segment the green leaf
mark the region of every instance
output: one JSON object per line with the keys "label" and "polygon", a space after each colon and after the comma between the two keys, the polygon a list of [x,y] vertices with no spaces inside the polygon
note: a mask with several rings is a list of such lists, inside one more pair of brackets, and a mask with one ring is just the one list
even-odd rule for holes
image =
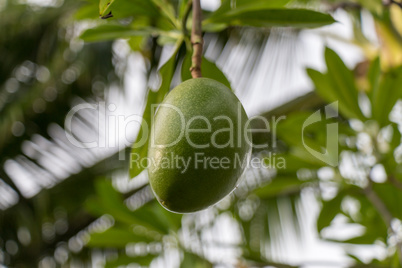
{"label": "green leaf", "polygon": [[337,134],[344,130],[338,126],[340,122],[335,118],[326,118],[318,111],[311,113],[305,112],[293,113],[287,116],[286,120],[281,121],[275,130],[281,140],[286,142],[286,144],[290,147],[289,152],[300,159],[313,165],[326,165],[331,163],[335,164],[338,160],[338,139]]}
{"label": "green leaf", "polygon": [[335,91],[331,88],[331,85],[328,80],[327,75],[313,69],[307,68],[307,73],[315,85],[315,88],[319,95],[329,103],[336,101],[337,101],[337,95]]}
{"label": "green leaf", "polygon": [[370,245],[374,243],[378,238],[378,236],[375,231],[373,232],[366,232],[364,235],[348,239],[344,240],[333,240],[335,241],[345,243],[353,244],[366,245]]}
{"label": "green leaf", "polygon": [[76,13],[74,15],[74,19],[78,20],[91,19],[98,19],[99,17],[99,15],[97,11],[99,4],[99,3],[92,1],[87,1],[82,7],[78,9]]}
{"label": "green leaf", "polygon": [[80,38],[87,42],[110,40],[122,38],[129,38],[135,36],[147,36],[151,34],[158,34],[157,30],[150,28],[134,29],[130,27],[114,24],[104,24],[87,30],[81,34]]}
{"label": "green leaf", "polygon": [[108,261],[104,267],[107,268],[113,268],[123,266],[127,266],[130,264],[137,264],[139,265],[148,267],[150,264],[158,255],[157,255],[147,254],[149,255],[133,257],[125,256],[119,256],[116,260],[110,261]]}
{"label": "green leaf", "polygon": [[[160,216],[158,211],[155,211],[149,203],[134,211],[129,210],[127,206],[124,203],[121,194],[114,189],[111,183],[101,178],[96,184],[96,188],[98,196],[96,199],[88,199],[86,208],[91,212],[98,215],[109,214],[118,222],[127,225],[140,225],[150,230],[156,231],[161,234],[167,234],[169,231],[169,227],[164,220],[159,220]],[[157,205],[155,200],[155,205]]]}
{"label": "green leaf", "polygon": [[328,70],[328,73],[324,74],[311,69],[307,69],[307,72],[314,84],[318,94],[329,103],[338,101],[339,110],[342,115],[347,118],[356,118],[362,120],[366,120],[359,107],[358,100],[358,91],[355,84],[353,72],[347,68],[347,67],[341,59],[333,50],[326,48],[325,53],[325,57]]}
{"label": "green leaf", "polygon": [[372,100],[372,116],[380,125],[382,127],[390,123],[389,119],[389,115],[397,100],[401,97],[402,93],[401,87],[402,81],[402,67],[398,67],[398,68],[391,70],[385,74],[382,78],[378,87],[374,88]]}
{"label": "green leaf", "polygon": [[[147,35],[144,36],[138,35],[134,36],[132,36],[128,39],[128,43],[130,47],[133,51],[143,51],[143,49],[147,47],[147,41],[149,36]],[[148,18],[144,17],[145,18],[137,18],[129,25],[134,29],[138,30],[149,29],[153,29],[149,26],[152,24],[152,20]],[[160,29],[154,31],[149,34],[153,35],[160,34],[164,34],[164,32],[160,31]]]}
{"label": "green leaf", "polygon": [[305,148],[306,145],[310,147],[316,151],[321,151],[326,145],[326,132],[322,130],[326,128],[327,121],[322,120],[306,126],[304,124],[308,118],[312,115],[312,113],[304,112],[300,112],[298,113],[293,113],[287,116],[286,119],[280,122],[276,130],[280,139],[284,140],[287,144],[293,146],[301,148]]}
{"label": "green leaf", "polygon": [[354,117],[363,120],[365,119],[359,107],[358,100],[358,91],[355,84],[353,71],[349,70],[342,60],[334,51],[327,47],[325,50],[325,57],[328,70],[327,78],[328,77],[334,91],[338,98],[339,102],[343,102],[346,106],[347,104],[349,108],[354,114]]}
{"label": "green leaf", "polygon": [[180,266],[180,268],[185,268],[189,267],[196,268],[212,268],[213,266],[209,261],[195,254],[188,252],[184,252],[184,257],[182,262]]}
{"label": "green leaf", "polygon": [[312,69],[307,69],[307,73],[313,82],[315,87],[315,90],[326,102],[331,103],[338,101],[339,112],[346,118],[355,118],[356,116],[354,112],[348,104],[344,100],[339,98],[339,95],[336,88],[334,88],[327,74],[322,74],[322,73]]}
{"label": "green leaf", "polygon": [[178,39],[183,38],[183,36],[181,32],[173,30],[174,31],[165,32],[165,34],[161,34],[158,38],[157,41],[158,45],[163,46],[172,44],[176,43]]}
{"label": "green leaf", "polygon": [[381,68],[380,59],[378,56],[370,65],[367,76],[370,86],[370,91],[368,95],[368,96],[371,101],[371,102],[373,106],[373,99],[374,91],[375,93],[378,89],[381,76]]}
{"label": "green leaf", "polygon": [[99,7],[99,13],[100,17],[108,15],[111,11],[114,18],[118,19],[130,16],[141,16],[154,17],[158,17],[159,12],[155,5],[151,1],[147,0],[100,0]]}
{"label": "green leaf", "polygon": [[262,9],[258,10],[247,10],[227,13],[221,16],[207,19],[204,23],[226,23],[230,25],[237,26],[269,27],[288,27],[305,28],[318,27],[330,24],[336,21],[329,15],[310,10],[302,9]]}
{"label": "green leaf", "polygon": [[176,17],[176,13],[174,8],[170,1],[160,0],[151,0],[154,4],[161,12],[163,16],[169,20],[173,27],[177,28],[177,29],[181,27],[179,24],[179,22]]}
{"label": "green leaf", "polygon": [[377,15],[382,12],[382,10],[384,7],[381,1],[373,0],[357,0],[358,3],[364,8],[370,11],[373,15]]}
{"label": "green leaf", "polygon": [[182,225],[182,214],[173,213],[163,208],[158,204],[158,210],[162,211],[163,216],[160,217],[167,223],[168,223],[169,229],[175,232],[177,232],[181,229]]}
{"label": "green leaf", "polygon": [[342,212],[341,209],[341,204],[345,196],[341,191],[340,193],[339,193],[332,199],[328,201],[323,201],[323,205],[320,213],[317,220],[317,228],[318,232],[321,232],[321,230],[330,225],[332,221],[338,214]]}
{"label": "green leaf", "polygon": [[402,192],[398,187],[388,182],[386,183],[373,183],[373,189],[377,194],[394,218],[402,218],[402,211],[400,206],[402,203]]}
{"label": "green leaf", "polygon": [[252,10],[258,10],[272,8],[279,8],[285,6],[291,0],[272,0],[268,1],[264,0],[235,0],[235,6],[232,6],[233,0],[224,0],[221,5],[216,11],[211,14],[210,18],[216,18],[227,14],[236,13]]}
{"label": "green leaf", "polygon": [[356,263],[360,264],[364,264],[364,262],[359,259],[359,257],[354,255],[350,253],[346,254],[346,255],[354,260],[355,260]]}
{"label": "green leaf", "polygon": [[[387,240],[388,233],[388,229],[386,225],[378,211],[371,201],[367,197],[367,195],[362,188],[352,185],[345,185],[346,187],[337,196],[344,195],[350,197],[359,202],[359,210],[357,214],[353,216],[345,214],[349,219],[351,223],[355,223],[359,224],[365,228],[365,231],[363,235],[345,240],[337,240],[331,239],[334,241],[347,243],[360,244],[372,244],[375,240],[380,240],[384,242]],[[393,202],[397,205],[399,201],[397,200]],[[391,199],[393,196],[391,193]],[[382,196],[379,197],[382,199]]]}
{"label": "green leaf", "polygon": [[105,15],[105,13],[108,8],[115,0],[100,0],[99,3],[99,8],[100,14],[101,16]]}
{"label": "green leaf", "polygon": [[393,157],[393,153],[396,148],[401,144],[401,140],[402,136],[400,131],[398,125],[394,123],[391,124],[392,132],[392,138],[390,142],[391,150],[390,149],[390,153]]}
{"label": "green leaf", "polygon": [[157,92],[149,90],[147,98],[146,106],[144,112],[140,130],[134,143],[132,149],[130,156],[130,165],[129,172],[130,178],[133,178],[140,174],[144,170],[145,166],[141,164],[141,160],[147,156],[150,132],[151,128],[152,118],[154,115],[155,110],[153,105],[161,103],[165,96],[170,90],[170,85],[172,80],[176,65],[176,57],[177,53],[182,41],[179,41],[176,46],[175,50],[169,60],[160,68],[159,73],[162,80],[161,86]]}
{"label": "green leaf", "polygon": [[142,36],[132,36],[128,41],[129,47],[130,45],[131,50],[136,51],[142,51],[144,44],[146,43],[146,39]]}
{"label": "green leaf", "polygon": [[227,24],[223,23],[205,23],[205,20],[202,25],[202,27],[203,31],[208,32],[217,33],[222,31],[228,27]]}
{"label": "green leaf", "polygon": [[169,92],[171,83],[176,66],[176,57],[179,49],[183,41],[182,39],[179,39],[176,44],[172,55],[168,61],[161,67],[159,73],[161,77],[162,81],[161,85],[158,91],[159,92],[157,100],[159,104],[162,100],[163,100],[164,96]]}
{"label": "green leaf", "polygon": [[268,199],[278,197],[278,196],[290,194],[301,191],[302,186],[305,182],[298,179],[296,175],[295,176],[287,177],[282,176],[276,177],[268,184],[262,187],[261,187],[254,191],[255,194],[262,199]]}
{"label": "green leaf", "polygon": [[109,247],[118,248],[125,248],[128,243],[141,242],[149,242],[156,241],[149,236],[147,236],[143,233],[142,235],[134,234],[129,228],[125,229],[113,227],[101,233],[93,233],[90,235],[90,239],[87,245],[90,247],[104,247],[111,248]]}
{"label": "green leaf", "polygon": [[129,174],[131,179],[137,176],[145,169],[145,165],[142,164],[142,160],[146,158],[148,150],[149,138],[151,127],[151,121],[153,116],[152,111],[152,105],[158,103],[158,99],[164,98],[159,96],[166,93],[162,91],[154,92],[150,89],[147,97],[147,101],[142,120],[140,130],[134,143],[130,155],[130,159]]}
{"label": "green leaf", "polygon": [[322,167],[324,165],[321,163],[317,163],[317,162],[312,155],[300,157],[300,155],[298,154],[291,154],[292,151],[286,154],[276,155],[277,160],[283,158],[285,163],[286,163],[286,168],[282,169],[277,169],[278,175],[281,176],[286,176],[295,175],[295,172],[299,170],[300,169],[318,169]]}
{"label": "green leaf", "polygon": [[[205,77],[213,79],[225,85],[229,88],[231,88],[229,80],[227,79],[225,75],[216,65],[216,64],[203,57],[201,65],[201,68],[203,77]],[[186,53],[186,57],[184,58],[181,70],[181,75],[182,81],[184,81],[192,78],[191,75],[190,69],[191,65],[191,55],[190,53]]]}
{"label": "green leaf", "polygon": [[178,3],[179,1],[178,8],[178,17],[182,19],[188,10],[188,9],[192,7],[193,6],[188,6],[188,4],[190,0],[179,0]]}
{"label": "green leaf", "polygon": [[384,167],[387,172],[387,176],[397,179],[395,176],[395,173],[398,173],[397,168],[397,163],[394,154],[395,149],[401,144],[401,139],[402,137],[397,124],[393,123],[388,127],[392,129],[392,138],[389,144],[390,147],[388,152],[384,153],[382,159],[380,159],[380,162]]}
{"label": "green leaf", "polygon": [[167,211],[155,200],[152,202],[146,204],[140,208],[134,211],[135,216],[147,223],[152,223],[153,226],[164,233],[167,234],[172,231],[176,231],[180,229],[181,225],[181,221],[182,215],[180,214],[175,214]]}

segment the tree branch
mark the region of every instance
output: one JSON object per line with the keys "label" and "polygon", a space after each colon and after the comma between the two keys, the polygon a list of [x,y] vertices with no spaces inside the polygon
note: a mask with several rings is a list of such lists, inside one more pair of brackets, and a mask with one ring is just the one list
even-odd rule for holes
{"label": "tree branch", "polygon": [[203,43],[201,23],[201,11],[200,0],[194,0],[193,3],[193,18],[191,38],[191,42],[193,47],[192,64],[190,71],[193,78],[197,78],[202,76],[201,71],[202,54],[203,48]]}
{"label": "tree branch", "polygon": [[393,0],[390,2],[400,7],[401,9],[402,7],[402,3],[398,2],[394,0]]}
{"label": "tree branch", "polygon": [[402,7],[402,3],[395,0],[383,0],[383,5],[387,6],[391,6],[389,5],[394,4],[400,7],[401,9]]}
{"label": "tree branch", "polygon": [[333,12],[339,9],[360,9],[363,7],[360,4],[348,2],[342,2],[337,4],[331,5],[331,6],[329,11]]}
{"label": "tree branch", "polygon": [[[383,219],[390,231],[394,233],[392,229],[392,221],[394,217],[392,215],[382,200],[373,189],[372,186],[372,182],[370,178],[368,178],[368,184],[366,188],[364,188],[364,192],[369,201],[370,201],[379,213]],[[400,264],[402,264],[402,243],[398,240],[396,246],[397,247],[398,255]]]}
{"label": "tree branch", "polygon": [[372,183],[370,179],[367,181],[369,181],[367,186],[364,190],[365,195],[377,210],[383,219],[386,225],[390,228],[393,217],[392,215],[386,206],[381,199],[377,194],[372,188]]}
{"label": "tree branch", "polygon": [[397,188],[402,191],[402,182],[401,182],[398,180],[393,176],[389,176],[388,178],[389,182]]}

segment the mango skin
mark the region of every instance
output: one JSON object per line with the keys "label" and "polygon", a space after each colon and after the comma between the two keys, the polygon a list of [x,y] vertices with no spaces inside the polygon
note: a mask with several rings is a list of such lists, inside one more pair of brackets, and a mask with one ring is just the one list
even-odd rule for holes
{"label": "mango skin", "polygon": [[[168,94],[157,110],[151,132],[148,154],[150,164],[148,170],[150,184],[159,203],[169,211],[179,213],[190,213],[205,209],[219,201],[234,190],[249,161],[251,150],[251,133],[245,129],[248,118],[246,112],[238,99],[229,88],[214,80],[207,78],[198,78],[188,80],[179,85]],[[229,159],[229,165],[223,164],[218,167],[203,160],[203,156],[218,159]],[[188,132],[187,139],[185,133],[179,138],[184,128],[183,117],[186,124],[193,118],[189,128],[199,130],[207,130],[206,132]],[[233,126],[232,136],[228,130],[231,126],[228,120],[216,119],[217,116],[226,116],[231,119]],[[172,156],[189,162],[187,170],[182,161],[176,162]],[[174,109],[165,105],[172,105],[181,111],[182,116]],[[210,139],[215,132],[214,142],[219,146],[214,146]],[[210,121],[212,131],[208,131],[208,126],[205,120]],[[206,148],[195,148],[192,144],[200,145]],[[194,118],[201,115],[204,119]]]}

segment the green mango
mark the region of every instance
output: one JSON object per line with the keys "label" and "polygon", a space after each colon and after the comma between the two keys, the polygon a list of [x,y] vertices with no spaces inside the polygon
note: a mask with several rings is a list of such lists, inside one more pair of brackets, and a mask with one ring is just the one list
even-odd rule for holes
{"label": "green mango", "polygon": [[196,78],[185,81],[171,91],[157,109],[151,131],[148,152],[149,167],[148,172],[150,184],[159,203],[168,210],[177,213],[190,213],[204,209],[216,203],[233,191],[238,184],[250,158],[252,146],[252,139],[247,115],[241,103],[232,91],[224,85],[214,80],[207,78]]}

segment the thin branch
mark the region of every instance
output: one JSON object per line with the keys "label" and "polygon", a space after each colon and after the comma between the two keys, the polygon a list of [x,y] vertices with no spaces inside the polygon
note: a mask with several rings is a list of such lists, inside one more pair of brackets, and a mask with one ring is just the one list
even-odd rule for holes
{"label": "thin branch", "polygon": [[340,3],[331,5],[330,9],[329,11],[333,12],[339,9],[361,9],[362,7],[361,5],[357,3],[346,2],[342,2]]}
{"label": "thin branch", "polygon": [[383,5],[386,6],[392,6],[390,5],[394,4],[400,7],[401,9],[402,7],[402,3],[395,0],[383,0]]}
{"label": "thin branch", "polygon": [[381,216],[388,227],[391,227],[391,224],[393,217],[389,210],[388,209],[381,199],[377,194],[372,188],[372,183],[370,179],[367,181],[369,181],[367,186],[364,190],[365,195],[366,195],[369,200],[377,210]]}
{"label": "thin branch", "polygon": [[[366,196],[376,209],[379,213],[383,219],[389,229],[393,232],[392,227],[392,221],[394,217],[392,215],[382,200],[373,189],[372,186],[372,182],[370,178],[369,177],[367,186],[364,190],[364,194],[365,192]],[[398,255],[400,264],[402,264],[402,244],[401,242],[397,242],[396,246],[398,251]]]}
{"label": "thin branch", "polygon": [[193,47],[192,64],[191,69],[190,67],[191,74],[193,78],[197,78],[202,76],[201,71],[202,54],[203,48],[203,43],[201,23],[201,11],[200,0],[194,0],[193,3],[193,18],[191,38],[191,42]]}
{"label": "thin branch", "polygon": [[397,188],[402,191],[402,182],[401,182],[398,180],[393,176],[389,176],[388,178],[389,182],[395,186]]}
{"label": "thin branch", "polygon": [[402,7],[402,3],[400,2],[394,1],[396,0],[391,0],[391,3],[396,5],[400,7],[401,9]]}

